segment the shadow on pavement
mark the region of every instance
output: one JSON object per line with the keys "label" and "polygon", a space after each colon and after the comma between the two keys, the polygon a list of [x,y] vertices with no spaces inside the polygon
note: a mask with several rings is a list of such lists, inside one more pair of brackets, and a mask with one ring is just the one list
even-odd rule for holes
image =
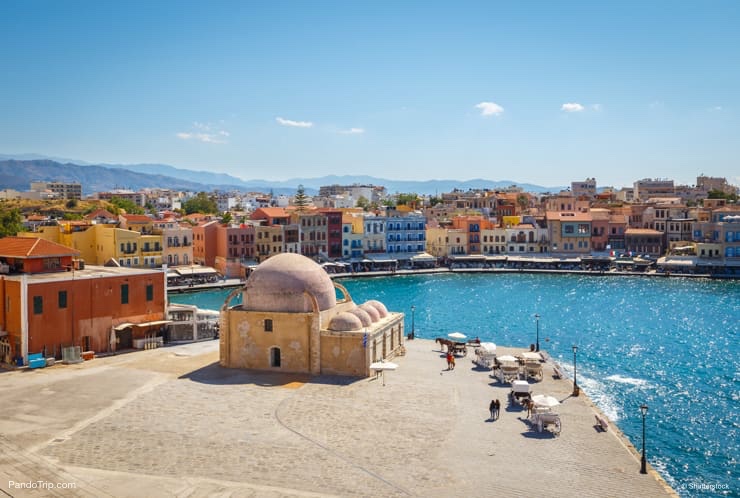
{"label": "shadow on pavement", "polygon": [[312,376],[307,374],[274,372],[266,372],[254,370],[227,368],[222,367],[217,361],[208,365],[178,377],[200,383],[214,385],[251,385],[271,387],[276,386],[287,386],[298,387],[303,384],[309,383],[331,385],[349,385],[364,379],[356,377],[330,376]]}

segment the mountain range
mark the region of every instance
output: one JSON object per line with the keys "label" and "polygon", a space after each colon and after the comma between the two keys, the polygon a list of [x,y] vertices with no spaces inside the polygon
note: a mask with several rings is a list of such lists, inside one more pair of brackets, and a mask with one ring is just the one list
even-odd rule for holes
{"label": "mountain range", "polygon": [[117,189],[139,190],[145,188],[166,188],[185,191],[256,191],[290,195],[294,194],[298,185],[303,185],[309,195],[315,195],[321,186],[337,184],[343,185],[366,184],[384,186],[389,193],[415,193],[423,195],[436,195],[454,190],[484,189],[497,190],[516,185],[530,192],[558,192],[566,187],[545,187],[506,180],[496,181],[482,179],[458,180],[453,179],[416,181],[406,180],[394,180],[364,175],[332,175],[310,178],[296,178],[280,181],[258,179],[244,180],[228,174],[184,169],[162,164],[93,164],[77,160],[33,154],[20,154],[14,155],[0,154],[0,189],[29,190],[31,181],[56,181],[81,183],[84,195]]}

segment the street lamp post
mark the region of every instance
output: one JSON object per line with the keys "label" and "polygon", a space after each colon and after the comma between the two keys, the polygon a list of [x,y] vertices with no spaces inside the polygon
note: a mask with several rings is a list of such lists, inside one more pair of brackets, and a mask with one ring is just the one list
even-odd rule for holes
{"label": "street lamp post", "polygon": [[535,314],[534,316],[536,320],[536,351],[538,352],[540,351],[539,334],[539,320],[540,316],[539,314]]}
{"label": "street lamp post", "polygon": [[411,306],[412,316],[412,328],[410,336],[411,340],[415,338],[415,311],[416,307],[413,305]]}
{"label": "street lamp post", "polygon": [[573,392],[572,394],[575,398],[575,396],[579,396],[579,388],[577,382],[577,369],[576,356],[578,349],[578,348],[575,344],[572,346],[573,356],[574,375],[573,388]]}
{"label": "street lamp post", "polygon": [[645,423],[646,415],[649,407],[645,404],[640,405],[640,409],[642,416],[642,450],[641,463],[640,474],[647,474],[646,461],[646,446]]}

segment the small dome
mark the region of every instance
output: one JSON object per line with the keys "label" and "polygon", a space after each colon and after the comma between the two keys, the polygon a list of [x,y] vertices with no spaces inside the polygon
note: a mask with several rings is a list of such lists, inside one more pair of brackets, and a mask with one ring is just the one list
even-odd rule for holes
{"label": "small dome", "polygon": [[381,302],[377,300],[369,300],[364,304],[367,304],[373,306],[378,312],[380,316],[380,318],[384,318],[388,316],[388,312],[386,306]]}
{"label": "small dome", "polygon": [[363,326],[370,326],[372,323],[372,319],[370,315],[363,309],[359,307],[356,307],[348,312],[358,317],[361,321]]}
{"label": "small dome", "polygon": [[349,312],[341,312],[332,318],[328,328],[333,331],[348,331],[361,329],[363,326],[362,322],[358,316]]}
{"label": "small dome", "polygon": [[376,322],[380,320],[380,315],[377,309],[373,306],[367,303],[362,304],[358,307],[363,310],[369,314],[372,321],[372,322]]}
{"label": "small dome", "polygon": [[336,293],[333,282],[324,269],[319,265],[307,257],[293,253],[281,253],[269,258],[256,267],[247,280],[243,290],[243,309],[251,311],[298,312],[307,313],[313,311],[312,301],[305,293],[314,296],[318,302],[319,310],[323,311],[336,306]]}

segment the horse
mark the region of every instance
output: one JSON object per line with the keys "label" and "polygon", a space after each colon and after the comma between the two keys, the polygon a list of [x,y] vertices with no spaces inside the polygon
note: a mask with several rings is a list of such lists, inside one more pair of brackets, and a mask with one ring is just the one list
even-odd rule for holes
{"label": "horse", "polygon": [[448,352],[451,352],[454,347],[455,343],[452,341],[441,337],[437,337],[434,341],[440,344],[440,348],[441,350],[443,346],[446,346]]}
{"label": "horse", "polygon": [[534,408],[534,402],[530,399],[525,399],[524,404],[527,409],[527,418],[530,418]]}

